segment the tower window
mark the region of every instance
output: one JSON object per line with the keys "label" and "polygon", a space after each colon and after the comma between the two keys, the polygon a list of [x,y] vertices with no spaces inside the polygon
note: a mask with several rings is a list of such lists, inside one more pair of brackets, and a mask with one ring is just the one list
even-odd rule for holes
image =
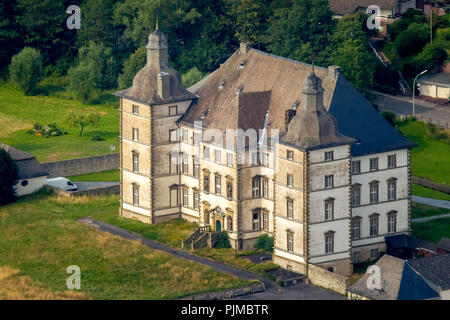
{"label": "tower window", "polygon": [[169,116],[174,116],[178,114],[178,106],[174,105],[176,106],[169,106]]}

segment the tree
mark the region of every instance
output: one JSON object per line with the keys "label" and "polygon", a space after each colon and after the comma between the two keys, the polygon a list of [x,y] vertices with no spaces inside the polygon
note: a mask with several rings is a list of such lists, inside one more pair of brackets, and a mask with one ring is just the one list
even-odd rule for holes
{"label": "tree", "polygon": [[101,117],[99,113],[98,112],[87,114],[78,114],[72,111],[67,115],[66,120],[66,122],[71,128],[80,127],[79,137],[83,134],[83,130],[87,127],[95,127],[99,126]]}
{"label": "tree", "polygon": [[[331,35],[335,25],[329,6],[328,0],[293,0],[292,6],[287,8],[283,8],[276,10],[274,16],[271,20],[271,25],[268,30],[268,49],[275,54],[299,60],[305,58],[305,52],[311,51],[318,52],[324,51],[329,44],[329,38]],[[304,61],[311,62],[311,57]],[[310,49],[306,50],[308,46]],[[317,61],[319,63],[324,61]]]}
{"label": "tree", "polygon": [[19,53],[12,58],[11,63],[9,69],[11,80],[27,95],[33,94],[36,90],[37,83],[42,79],[43,73],[42,59],[39,51],[32,48],[26,47]]}
{"label": "tree", "polygon": [[436,43],[431,44],[427,44],[422,51],[415,57],[414,62],[416,71],[415,73],[421,72],[423,70],[431,70],[436,64],[441,65],[447,58],[447,54],[445,50]]}
{"label": "tree", "polygon": [[398,53],[401,57],[405,57],[421,51],[424,46],[427,42],[429,38],[429,27],[425,24],[414,23],[409,25],[407,29],[399,33],[394,42],[394,44]]}
{"label": "tree", "polygon": [[74,97],[76,99],[84,103],[92,103],[96,99],[98,95],[98,91],[95,84],[94,77],[94,73],[92,65],[81,65],[70,68],[68,74],[69,82],[68,91],[70,91]]}
{"label": "tree", "polygon": [[17,16],[16,8],[17,4],[15,0],[8,1],[1,1],[0,4],[0,77],[4,71],[7,71],[7,67],[10,63],[10,60],[13,54],[17,53],[22,46],[22,40],[20,36],[21,31],[15,19],[16,14]]}
{"label": "tree", "polygon": [[203,77],[202,73],[195,67],[194,67],[186,73],[182,75],[182,82],[184,87],[187,88],[191,87],[193,85],[202,79]]}
{"label": "tree", "polygon": [[257,248],[255,249],[260,249],[265,251],[268,252],[273,252],[274,240],[274,238],[266,234],[264,234],[259,237],[257,242],[255,246]]}
{"label": "tree", "polygon": [[118,78],[118,84],[120,89],[124,89],[130,87],[135,76],[138,72],[140,70],[145,66],[147,54],[147,49],[144,47],[140,47],[125,61],[122,72]]}
{"label": "tree", "polygon": [[236,35],[240,42],[245,42],[257,45],[264,42],[266,33],[268,26],[268,20],[272,13],[271,6],[270,8],[271,1],[267,0],[230,0],[230,6],[229,13],[234,19],[234,27],[236,31]]}
{"label": "tree", "polygon": [[16,197],[15,190],[15,185],[18,179],[18,169],[16,164],[9,154],[9,153],[2,149],[0,149],[0,206],[5,205],[9,203],[14,201]]}
{"label": "tree", "polygon": [[377,62],[369,47],[368,39],[365,22],[365,15],[360,13],[346,16],[340,19],[331,39],[331,45],[327,51],[328,59],[328,64],[333,64],[341,67],[343,75],[359,90],[370,88],[374,82],[374,72]]}

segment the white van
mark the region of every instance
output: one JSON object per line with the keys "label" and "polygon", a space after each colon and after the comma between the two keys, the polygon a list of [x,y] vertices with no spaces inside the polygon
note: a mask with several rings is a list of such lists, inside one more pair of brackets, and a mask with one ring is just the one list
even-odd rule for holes
{"label": "white van", "polygon": [[47,179],[47,185],[60,189],[68,191],[74,191],[78,190],[78,189],[77,185],[73,184],[71,181],[66,178],[62,177],[59,177],[55,178]]}

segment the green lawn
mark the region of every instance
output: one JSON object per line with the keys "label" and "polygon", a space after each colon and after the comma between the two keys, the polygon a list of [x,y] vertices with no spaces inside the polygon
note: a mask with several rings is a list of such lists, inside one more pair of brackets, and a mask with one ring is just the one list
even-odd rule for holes
{"label": "green lawn", "polygon": [[67,177],[70,180],[76,182],[120,182],[120,170],[108,170],[110,171],[105,171],[101,172],[82,175]]}
{"label": "green lawn", "polygon": [[443,200],[450,201],[450,195],[446,193],[441,192],[425,187],[416,184],[412,184],[411,189],[412,196],[413,195],[418,196]]}
{"label": "green lawn", "polygon": [[[9,83],[1,83],[0,88],[0,142],[8,144],[33,154],[42,162],[46,162],[80,157],[110,153],[110,146],[114,145],[118,151],[119,118],[119,111],[112,106],[102,105],[84,105],[78,101],[52,96],[25,96]],[[81,112],[99,112],[102,118],[99,128],[86,128],[82,138],[78,136],[79,129],[69,129],[64,122],[65,117],[70,110]],[[57,137],[44,138],[26,133],[36,121],[44,125],[56,123],[58,127],[64,128],[69,134]],[[100,135],[104,140],[100,141],[91,141],[94,135]]]}
{"label": "green lawn", "polygon": [[410,121],[399,125],[399,129],[406,137],[412,141],[416,142],[420,145],[412,149],[411,154],[412,170],[412,174],[416,176],[426,178],[435,182],[450,185],[450,146],[446,143],[434,140],[430,138],[426,135],[426,127],[424,123],[417,121]]}
{"label": "green lawn", "polygon": [[443,219],[438,219],[427,222],[421,223],[413,223],[412,226],[413,231],[412,234],[414,236],[435,243],[439,241],[443,237],[450,238],[450,218],[441,218]]}
{"label": "green lawn", "polygon": [[[63,292],[67,298],[120,299],[171,299],[202,292],[221,290],[250,284],[233,276],[217,272],[206,266],[187,261],[146,247],[137,242],[125,240],[88,227],[75,220],[100,212],[113,211],[118,212],[118,196],[86,197],[70,199],[42,193],[24,198],[13,204],[0,208],[0,299],[13,298],[45,299],[54,297],[48,294],[54,292],[57,299]],[[66,284],[67,277],[66,268],[71,265],[78,265],[81,269],[81,290],[79,298],[67,291]]]}
{"label": "green lawn", "polygon": [[420,218],[434,216],[439,215],[446,214],[450,213],[450,209],[436,207],[423,204],[415,203],[413,201],[412,206],[411,219]]}

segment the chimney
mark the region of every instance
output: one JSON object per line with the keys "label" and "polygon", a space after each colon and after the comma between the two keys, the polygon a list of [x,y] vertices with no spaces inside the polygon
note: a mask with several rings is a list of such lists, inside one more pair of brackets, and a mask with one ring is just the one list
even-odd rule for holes
{"label": "chimney", "polygon": [[165,72],[162,72],[157,75],[157,88],[159,96],[164,100],[165,100],[169,99],[171,95],[170,90],[170,77],[169,73]]}
{"label": "chimney", "polygon": [[337,79],[339,74],[340,74],[340,67],[338,66],[329,66],[328,69],[328,77],[333,80],[335,80]]}
{"label": "chimney", "polygon": [[242,43],[241,41],[240,46],[240,54],[245,55],[246,55],[251,48],[251,45],[247,43]]}

